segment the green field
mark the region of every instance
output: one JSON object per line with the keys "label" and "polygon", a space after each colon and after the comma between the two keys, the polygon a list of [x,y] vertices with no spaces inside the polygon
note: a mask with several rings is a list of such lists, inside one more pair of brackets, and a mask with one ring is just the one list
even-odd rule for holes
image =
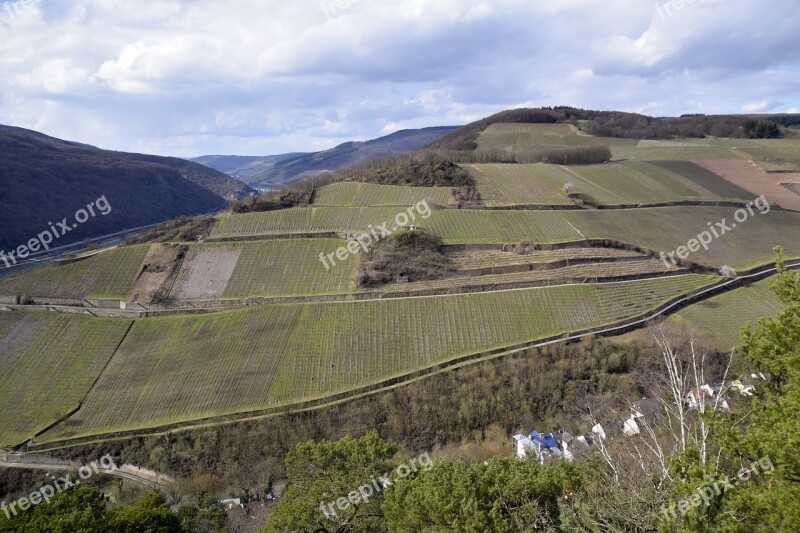
{"label": "green field", "polygon": [[387,206],[410,206],[427,199],[430,206],[437,205],[447,206],[453,199],[452,189],[447,187],[413,187],[351,182],[340,182],[325,186],[316,191],[314,198],[314,205],[327,206],[360,207]]}
{"label": "green field", "polygon": [[355,276],[357,268],[357,257],[348,254],[346,261],[335,260],[335,264],[327,270],[319,259],[319,253],[329,254],[348,243],[344,239],[270,239],[262,241],[192,245],[182,265],[172,296],[181,299],[229,299],[250,297],[297,296],[321,294],[338,294],[352,292],[355,288]]}
{"label": "green field", "polygon": [[592,202],[600,205],[643,204],[687,200],[751,200],[753,194],[728,182],[721,177],[689,161],[662,162],[626,161],[601,165],[565,166],[542,164],[490,164],[470,165],[470,169],[477,182],[479,190],[487,206],[497,206],[535,204],[570,204],[569,200],[563,190],[564,183],[573,183],[576,192],[580,193]]}
{"label": "green field", "polygon": [[150,246],[146,245],[120,247],[106,251],[77,262],[62,266],[39,269],[6,279],[0,280],[0,294],[46,297],[71,298],[122,299],[128,297],[137,278],[141,271]]}
{"label": "green field", "polygon": [[761,318],[774,317],[784,306],[770,288],[773,277],[690,306],[668,319],[669,323],[685,325],[701,337],[708,339],[710,345],[723,352],[727,352],[739,344],[742,329],[748,323],[755,326]]}
{"label": "green field", "polygon": [[101,319],[44,312],[40,313],[0,313],[0,401],[0,446],[18,445],[63,417],[77,407],[105,366],[130,325],[130,320]]}
{"label": "green field", "polygon": [[400,375],[460,356],[616,321],[646,311],[675,296],[714,282],[716,277],[689,275],[655,280],[595,285],[589,284],[462,295],[330,303],[276,305],[197,316],[139,319],[77,414],[42,437],[42,441],[120,430],[140,429],[180,421],[257,409],[325,396]]}
{"label": "green field", "polygon": [[[708,222],[715,223],[725,219],[730,226],[736,209],[720,207],[670,207],[620,210],[512,211],[460,210],[448,209],[434,210],[428,219],[419,221],[420,227],[441,237],[445,244],[483,244],[531,242],[536,243],[552,243],[576,241],[586,239],[612,239],[641,246],[657,252],[674,250],[708,229]],[[788,257],[800,257],[800,213],[772,211],[764,216],[755,211],[755,215],[711,244],[708,251],[701,249],[690,256],[688,260],[716,267],[727,265],[742,269],[770,262],[773,258],[772,247],[783,244]],[[213,228],[212,236],[217,238],[262,235],[278,235],[296,232],[299,226],[302,233],[341,231],[355,233],[366,230],[367,226],[394,217],[394,210],[386,208],[298,208],[288,210],[221,217]]]}

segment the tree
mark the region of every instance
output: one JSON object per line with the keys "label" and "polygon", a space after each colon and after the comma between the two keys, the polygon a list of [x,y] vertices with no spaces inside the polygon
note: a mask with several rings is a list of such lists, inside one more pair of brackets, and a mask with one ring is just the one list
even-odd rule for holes
{"label": "tree", "polygon": [[143,497],[131,505],[114,511],[109,523],[110,530],[125,533],[151,532],[156,533],[179,533],[183,531],[179,517],[170,511],[169,506],[161,494],[155,493]]}
{"label": "tree", "polygon": [[311,441],[298,445],[288,453],[285,462],[289,484],[278,506],[265,525],[264,532],[292,531],[315,532],[360,532],[384,530],[380,505],[383,496],[380,491],[372,490],[372,494],[365,499],[360,497],[359,488],[368,485],[374,487],[373,482],[391,470],[392,465],[389,461],[397,451],[397,445],[385,442],[373,430],[357,439],[348,436],[336,442],[322,441],[318,443]]}
{"label": "tree", "polygon": [[734,407],[730,415],[716,417],[710,421],[709,441],[718,451],[704,463],[697,449],[690,449],[675,458],[672,468],[676,480],[674,493],[676,499],[685,499],[725,480],[734,480],[728,489],[714,494],[707,504],[694,506],[685,513],[664,521],[663,530],[710,531],[747,531],[760,530],[787,531],[800,529],[800,457],[797,452],[800,447],[800,273],[786,270],[781,249],[776,247],[778,274],[772,288],[787,307],[774,318],[762,320],[755,328],[748,327],[743,331],[741,351],[747,366],[770,377],[769,382],[759,382],[757,393],[750,401]]}
{"label": "tree", "polygon": [[541,466],[531,461],[520,461],[512,457],[496,457],[485,463],[479,462],[466,463],[458,459],[446,459],[435,463],[432,469],[401,479],[392,479],[393,483],[387,490],[382,507],[389,530],[393,532],[441,531],[484,531],[503,532],[553,529],[559,525],[562,506],[582,484],[594,467],[594,463],[585,463],[579,466],[564,462],[545,466]]}
{"label": "tree", "polygon": [[179,533],[190,530],[182,527],[179,517],[172,512],[161,494],[152,494],[145,496],[128,507],[109,507],[103,493],[96,488],[85,486],[79,486],[57,494],[50,502],[46,502],[8,518],[0,512],[0,531],[4,532],[79,533],[112,532],[134,533],[139,532],[166,533]]}

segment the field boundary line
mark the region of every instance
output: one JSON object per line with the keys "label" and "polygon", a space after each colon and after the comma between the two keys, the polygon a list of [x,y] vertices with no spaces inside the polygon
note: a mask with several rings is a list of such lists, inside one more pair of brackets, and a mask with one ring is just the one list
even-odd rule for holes
{"label": "field boundary line", "polygon": [[96,378],[88,388],[86,393],[75,408],[42,430],[35,433],[32,437],[20,444],[11,448],[16,451],[23,448],[31,441],[49,431],[58,425],[64,422],[78,412],[81,408],[84,401],[94,388],[103,375],[126,338],[135,324],[135,320],[131,320],[131,322],[117,345],[109,357],[106,363],[98,374]]}

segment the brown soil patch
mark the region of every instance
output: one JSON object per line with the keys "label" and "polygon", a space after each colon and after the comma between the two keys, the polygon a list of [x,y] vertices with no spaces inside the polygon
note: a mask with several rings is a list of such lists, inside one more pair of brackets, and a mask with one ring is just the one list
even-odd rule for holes
{"label": "brown soil patch", "polygon": [[715,173],[727,180],[753,193],[755,198],[763,194],[770,203],[786,208],[800,211],[800,195],[794,193],[786,184],[795,182],[800,183],[800,173],[768,173],[751,161],[741,160],[705,160],[693,162]]}
{"label": "brown soil patch", "polygon": [[159,245],[152,245],[144,262],[145,266],[143,271],[134,284],[132,291],[132,302],[149,303],[152,295],[156,291],[165,283],[176,266],[178,247],[174,246],[157,244]]}
{"label": "brown soil patch", "polygon": [[800,182],[795,182],[797,183],[782,183],[782,185],[794,193],[800,196]]}
{"label": "brown soil patch", "polygon": [[239,259],[241,248],[229,246],[193,246],[187,253],[170,296],[181,300],[221,298],[224,294],[227,285]]}

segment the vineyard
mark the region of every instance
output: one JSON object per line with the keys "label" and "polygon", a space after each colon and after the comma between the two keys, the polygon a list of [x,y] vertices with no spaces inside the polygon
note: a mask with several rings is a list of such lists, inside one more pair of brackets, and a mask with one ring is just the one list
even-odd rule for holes
{"label": "vineyard", "polygon": [[[650,208],[619,211],[587,211],[567,212],[563,215],[584,234],[590,238],[600,239],[611,238],[638,245],[657,252],[674,250],[679,246],[685,246],[690,239],[696,239],[698,234],[709,229],[709,225],[725,219],[728,226],[734,223],[735,208],[702,208],[680,207],[676,208]],[[729,265],[739,269],[751,268],[774,260],[773,248],[777,245],[785,246],[787,257],[800,257],[800,234],[797,230],[800,219],[800,213],[780,211],[771,211],[763,216],[755,209],[754,215],[710,243],[708,251],[701,248],[689,256],[687,260],[715,267]]]}
{"label": "vineyard", "polygon": [[[723,220],[732,221],[736,209],[717,207],[670,207],[622,210],[510,211],[461,210],[447,209],[434,210],[428,219],[418,221],[422,228],[441,237],[445,244],[493,244],[529,242],[536,243],[554,243],[593,239],[611,239],[640,246],[657,252],[674,250],[708,229],[708,224]],[[800,220],[800,213],[773,211],[764,216],[755,211],[754,216],[712,243],[707,251],[702,249],[689,260],[717,267],[727,264],[736,268],[745,268],[769,262],[773,259],[772,248],[781,243],[790,257],[800,257],[800,232],[796,231]],[[390,220],[395,214],[391,209],[367,208],[298,208],[282,211],[231,216],[221,219],[214,228],[214,237],[254,235],[278,235],[292,232],[298,219],[302,217],[309,221],[306,232],[317,233],[329,231],[362,232],[375,221]]]}
{"label": "vineyard", "polygon": [[373,184],[369,183],[341,182],[325,186],[316,191],[314,198],[314,205],[325,206],[355,207],[390,206],[408,206],[413,205],[423,200],[427,200],[430,206],[438,205],[447,206],[453,199],[452,189],[445,187],[415,187]]}
{"label": "vineyard", "polygon": [[245,411],[321,397],[390,378],[461,356],[616,321],[646,311],[677,295],[715,282],[716,277],[689,275],[653,280],[596,285],[588,284],[449,296],[312,304],[284,304],[198,316],[137,320],[114,358],[75,416],[38,439],[42,442],[106,432],[151,427],[184,420]]}
{"label": "vineyard", "polygon": [[10,446],[19,444],[58,420],[77,407],[103,369],[132,322],[127,320],[97,319],[48,313],[0,313],[0,336],[3,356],[0,360],[0,446]]}
{"label": "vineyard", "polygon": [[[469,166],[472,175],[475,179],[483,200],[488,207],[527,204],[571,204],[562,186],[572,178],[567,173],[558,171],[561,167],[539,164],[482,164]],[[555,167],[549,171],[545,170],[539,171],[543,167]]]}
{"label": "vineyard", "polygon": [[336,294],[350,292],[355,288],[354,281],[357,264],[356,258],[349,254],[344,261],[335,260],[336,264],[327,270],[319,259],[319,253],[329,254],[346,245],[347,241],[340,239],[270,239],[272,240],[232,243],[219,243],[192,245],[183,263],[172,293],[176,299],[185,300],[283,296],[304,296],[316,294]]}
{"label": "vineyard", "polygon": [[149,249],[149,244],[116,248],[67,265],[36,270],[6,279],[0,280],[0,294],[46,297],[73,298],[124,299],[130,294],[135,281],[141,271]]}
{"label": "vineyard", "polygon": [[519,251],[487,250],[481,249],[477,250],[471,249],[446,252],[449,259],[457,269],[463,270],[516,265],[535,264],[578,259],[603,259],[643,257],[639,253],[621,249],[593,247],[589,248],[571,248],[552,250],[523,251],[520,246]]}
{"label": "vineyard", "polygon": [[370,291],[379,294],[394,292],[441,289],[448,289],[460,287],[484,287],[494,285],[505,285],[519,283],[544,283],[553,284],[571,282],[590,282],[600,278],[630,276],[652,274],[663,274],[666,270],[665,264],[655,260],[645,260],[628,262],[584,264],[548,270],[484,275],[472,277],[454,277],[432,281],[423,281],[389,285]]}
{"label": "vineyard", "polygon": [[592,202],[600,205],[643,204],[687,200],[748,200],[754,198],[753,194],[698,165],[687,161],[662,162],[627,161],[600,165],[566,166],[543,164],[477,164],[469,167],[478,184],[483,199],[488,207],[527,204],[570,204],[563,190],[564,183],[573,183],[575,193],[579,193]]}
{"label": "vineyard", "polygon": [[750,191],[752,198],[763,194],[769,201],[786,208],[800,210],[800,195],[789,190],[784,183],[800,183],[800,173],[768,173],[750,161],[705,161],[700,163],[710,171],[719,174],[731,183]]}
{"label": "vineyard", "polygon": [[753,284],[690,306],[670,318],[667,322],[689,326],[699,337],[709,338],[711,346],[726,353],[739,344],[741,331],[747,323],[755,326],[760,319],[774,316],[785,307],[770,289],[771,278]]}

